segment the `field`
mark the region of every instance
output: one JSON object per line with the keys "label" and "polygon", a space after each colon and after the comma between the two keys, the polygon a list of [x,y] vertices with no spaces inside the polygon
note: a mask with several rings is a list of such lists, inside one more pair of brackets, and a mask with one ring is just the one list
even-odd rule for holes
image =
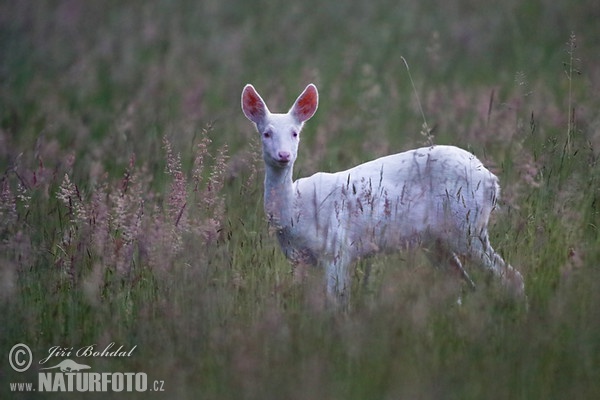
{"label": "field", "polygon": [[[90,372],[146,372],[147,393],[105,392],[100,398],[301,399],[600,399],[600,4],[597,0],[411,1],[300,2],[223,0],[181,1],[22,1],[0,3],[0,355],[0,398],[70,398],[41,392],[37,374],[67,358],[91,367]],[[344,169],[376,157],[430,143],[456,145],[472,151],[501,179],[502,199],[490,222],[491,244],[525,276],[527,303],[516,301],[483,272],[466,265],[478,288],[470,291],[453,273],[433,268],[419,249],[361,261],[355,270],[351,304],[346,312],[326,306],[321,271],[314,269],[300,280],[279,250],[262,211],[263,168],[258,136],[239,108],[243,85],[252,82],[274,111],[286,111],[309,81],[320,90],[320,108],[304,129],[295,176]],[[20,374],[9,363],[10,350],[20,342],[32,349],[33,366]],[[130,354],[84,356],[76,350],[90,346],[99,352],[113,343]],[[21,391],[10,383],[33,382],[36,392]],[[63,352],[41,364],[55,345]],[[93,393],[74,393],[72,398],[94,397]]]}

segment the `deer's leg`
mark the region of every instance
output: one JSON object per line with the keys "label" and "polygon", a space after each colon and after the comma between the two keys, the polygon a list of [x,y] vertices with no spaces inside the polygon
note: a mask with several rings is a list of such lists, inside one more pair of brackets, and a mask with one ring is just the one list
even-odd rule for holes
{"label": "deer's leg", "polygon": [[449,267],[456,271],[467,283],[470,287],[474,289],[475,285],[467,272],[464,268],[461,261],[455,252],[450,250],[444,245],[442,243],[438,242],[431,250],[426,253],[432,264],[444,268]]}
{"label": "deer's leg", "polygon": [[348,262],[339,259],[328,263],[325,267],[327,296],[330,300],[339,306],[343,306],[347,305],[349,301],[351,285],[350,282],[350,275],[348,271]]}
{"label": "deer's leg", "polygon": [[467,282],[472,289],[475,289],[475,285],[474,283],[467,272],[464,268],[459,258],[456,253],[452,252],[451,254],[450,263],[461,275],[463,279]]}
{"label": "deer's leg", "polygon": [[371,274],[372,268],[372,261],[369,259],[365,261],[364,270],[363,284],[362,287],[366,289],[368,286]]}
{"label": "deer's leg", "polygon": [[524,282],[521,274],[515,269],[504,261],[501,256],[496,253],[490,243],[487,234],[483,234],[481,237],[473,239],[470,245],[469,252],[469,257],[482,267],[490,271],[501,279],[504,285],[513,291],[517,296],[524,296]]}

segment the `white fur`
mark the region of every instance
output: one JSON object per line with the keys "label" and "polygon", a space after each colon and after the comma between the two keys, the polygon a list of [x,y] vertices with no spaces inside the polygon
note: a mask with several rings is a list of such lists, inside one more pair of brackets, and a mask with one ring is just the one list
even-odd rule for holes
{"label": "white fur", "polygon": [[300,95],[287,114],[271,113],[252,85],[246,85],[242,94],[242,109],[262,136],[263,156],[266,167],[264,207],[270,223],[275,228],[282,250],[293,263],[323,265],[326,269],[327,294],[340,299],[347,298],[350,281],[349,265],[357,259],[384,251],[396,251],[410,247],[419,246],[429,249],[427,253],[434,263],[454,264],[471,283],[457,256],[464,256],[498,276],[517,293],[523,294],[523,279],[519,273],[503,261],[490,245],[487,230],[488,220],[499,196],[498,178],[485,168],[473,154],[453,146],[431,146],[379,158],[338,173],[320,172],[308,177],[292,181],[293,164],[296,159],[302,125],[316,112],[318,101],[317,88],[311,84]]}

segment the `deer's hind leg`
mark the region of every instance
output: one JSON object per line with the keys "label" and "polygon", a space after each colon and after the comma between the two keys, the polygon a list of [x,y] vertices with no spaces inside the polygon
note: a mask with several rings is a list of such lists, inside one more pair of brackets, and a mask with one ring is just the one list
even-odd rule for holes
{"label": "deer's hind leg", "polygon": [[431,263],[435,266],[444,268],[449,267],[465,280],[466,283],[473,289],[475,288],[475,284],[467,272],[464,268],[460,259],[456,253],[438,241],[435,245],[430,248],[426,253]]}
{"label": "deer's hind leg", "polygon": [[481,236],[473,238],[469,245],[468,256],[470,259],[481,267],[491,272],[502,280],[502,283],[516,295],[520,297],[525,295],[523,278],[520,272],[505,262],[501,256],[495,252],[490,243],[487,233],[484,232]]}

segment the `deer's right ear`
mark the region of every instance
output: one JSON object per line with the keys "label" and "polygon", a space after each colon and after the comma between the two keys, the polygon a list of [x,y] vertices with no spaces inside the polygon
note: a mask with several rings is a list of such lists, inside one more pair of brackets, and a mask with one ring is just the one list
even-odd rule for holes
{"label": "deer's right ear", "polygon": [[291,114],[295,117],[298,122],[302,123],[311,118],[315,113],[317,109],[318,105],[318,92],[316,86],[313,84],[309,84],[301,94],[296,101],[290,110]]}
{"label": "deer's right ear", "polygon": [[253,122],[257,124],[265,118],[269,111],[265,103],[255,89],[251,84],[247,84],[243,89],[241,101],[242,109],[246,117]]}

